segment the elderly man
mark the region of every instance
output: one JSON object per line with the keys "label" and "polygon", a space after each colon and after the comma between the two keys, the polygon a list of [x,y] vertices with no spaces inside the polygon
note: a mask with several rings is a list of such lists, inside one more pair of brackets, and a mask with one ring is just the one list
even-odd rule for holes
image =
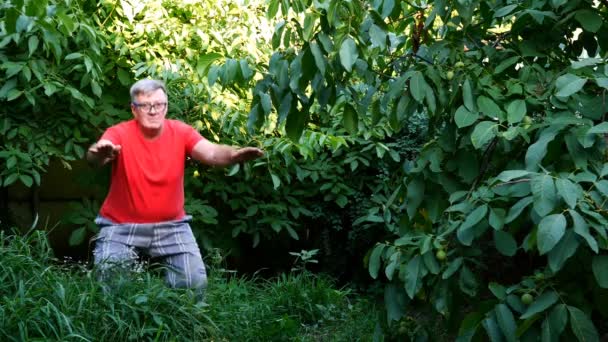
{"label": "elderly man", "polygon": [[112,164],[111,185],[96,222],[101,229],[95,239],[94,260],[104,275],[112,264],[132,265],[140,252],[162,259],[167,267],[166,280],[171,287],[185,287],[203,290],[207,283],[205,267],[198,247],[188,222],[192,219],[184,212],[184,172],[186,157],[190,157],[205,164],[213,166],[224,166],[257,158],[263,155],[263,151],[252,147],[236,148],[212,143],[201,136],[195,129],[180,121],[166,119],[168,100],[166,89],[162,82],[148,79],[136,82],[130,90],[133,119],[108,128],[99,140],[88,149],[86,157],[89,162],[99,165]]}

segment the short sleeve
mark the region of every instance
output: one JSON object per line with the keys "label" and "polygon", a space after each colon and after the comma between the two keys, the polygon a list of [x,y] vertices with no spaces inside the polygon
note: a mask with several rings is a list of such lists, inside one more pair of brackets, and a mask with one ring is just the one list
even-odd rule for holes
{"label": "short sleeve", "polygon": [[197,130],[190,126],[186,124],[183,124],[184,135],[185,139],[185,144],[187,155],[190,155],[195,145],[202,140],[205,139]]}
{"label": "short sleeve", "polygon": [[103,139],[111,141],[113,144],[117,145],[121,145],[121,137],[118,131],[118,130],[117,126],[112,126],[106,130],[100,139],[101,140]]}

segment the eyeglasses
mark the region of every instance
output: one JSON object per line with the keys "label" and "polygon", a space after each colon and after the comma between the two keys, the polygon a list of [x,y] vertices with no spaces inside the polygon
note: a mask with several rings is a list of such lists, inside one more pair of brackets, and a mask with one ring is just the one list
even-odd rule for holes
{"label": "eyeglasses", "polygon": [[142,110],[145,111],[150,112],[153,110],[163,111],[166,107],[167,105],[166,101],[165,103],[153,103],[155,104],[147,103],[139,103],[133,102],[132,104],[137,108]]}

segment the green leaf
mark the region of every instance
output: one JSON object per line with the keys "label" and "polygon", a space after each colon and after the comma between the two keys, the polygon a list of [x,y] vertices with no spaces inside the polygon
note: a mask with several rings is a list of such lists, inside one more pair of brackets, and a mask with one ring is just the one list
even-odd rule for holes
{"label": "green leaf", "polygon": [[459,241],[465,245],[470,245],[476,234],[475,227],[485,216],[488,210],[488,206],[485,204],[475,209],[469,213],[464,221],[458,229],[457,236]]}
{"label": "green leaf", "polygon": [[81,227],[71,232],[69,240],[69,245],[71,246],[75,246],[79,245],[85,240],[86,234],[86,227]]}
{"label": "green leaf", "polygon": [[313,37],[315,30],[315,25],[317,21],[319,16],[318,13],[314,12],[307,12],[305,15],[304,22],[304,26],[302,32],[302,39],[307,42],[311,40]]}
{"label": "green leaf", "polygon": [[488,205],[484,204],[480,206],[479,206],[468,215],[460,227],[460,229],[467,229],[475,225],[480,222],[482,218],[484,218],[487,213],[488,209]]}
{"label": "green leaf", "polygon": [[494,312],[493,312],[482,321],[482,325],[486,331],[489,338],[489,341],[494,342],[502,342],[503,340],[503,336],[500,331],[500,329],[496,321],[496,316]]}
{"label": "green leaf", "polygon": [[352,134],[356,134],[358,131],[358,115],[356,110],[350,103],[346,103],[344,107],[343,121],[344,125],[344,126],[348,132]]}
{"label": "green leaf", "polygon": [[223,57],[224,56],[218,53],[207,53],[200,56],[197,62],[196,70],[200,77],[204,77],[206,75],[209,68],[215,61]]}
{"label": "green leaf", "polygon": [[491,121],[482,121],[476,125],[471,135],[471,141],[473,145],[476,149],[480,149],[483,147],[491,140],[496,136],[497,124]]}
{"label": "green leaf", "polygon": [[101,98],[102,94],[102,90],[98,83],[94,80],[92,80],[91,83],[91,89],[94,95],[95,95],[99,98]]}
{"label": "green leaf", "polygon": [[405,310],[406,306],[408,300],[403,290],[403,287],[393,283],[388,283],[390,284],[386,284],[384,292],[384,299],[387,315],[387,321],[397,321],[401,319],[405,314]]}
{"label": "green leaf", "polygon": [[19,175],[18,173],[12,173],[7,176],[4,181],[4,187],[7,187],[12,184],[18,179]]}
{"label": "green leaf", "polygon": [[578,199],[583,195],[579,188],[574,183],[569,180],[565,178],[558,178],[555,182],[558,194],[563,198],[566,203],[571,209],[575,209]]}
{"label": "green leaf", "polygon": [[531,177],[531,188],[534,200],[534,209],[541,217],[545,216],[551,212],[555,207],[557,203],[557,195],[554,182],[552,176],[545,174],[539,174]]}
{"label": "green leaf", "polygon": [[23,174],[21,174],[19,175],[19,179],[27,188],[31,187],[33,183],[33,180],[31,176]]}
{"label": "green leaf", "polygon": [[499,74],[519,61],[520,57],[519,56],[515,56],[506,59],[501,62],[498,65],[495,69],[494,74]]}
{"label": "green leaf", "polygon": [[532,196],[528,196],[523,198],[516,203],[510,208],[504,223],[509,223],[516,219],[527,206],[531,204],[534,200]]}
{"label": "green leaf", "polygon": [[575,307],[571,306],[567,306],[568,310],[570,314],[570,326],[572,331],[579,341],[590,342],[599,342],[599,338],[598,333],[593,323],[585,313],[579,309]]}
{"label": "green leaf", "polygon": [[505,223],[505,219],[506,213],[504,209],[500,208],[494,208],[490,210],[489,221],[490,226],[492,227],[496,230],[501,230],[503,227]]}
{"label": "green leaf", "polygon": [[512,124],[520,122],[523,119],[527,112],[526,103],[524,100],[513,100],[507,107],[507,118],[509,123]]}
{"label": "green leaf", "polygon": [[358,57],[358,53],[355,41],[351,37],[347,37],[342,43],[339,53],[342,66],[349,72],[352,72],[352,67],[355,63]]}
{"label": "green leaf", "polygon": [[514,256],[517,251],[517,243],[511,234],[505,231],[499,230],[494,230],[494,241],[496,248],[502,255],[509,256]]}
{"label": "green leaf", "polygon": [[567,97],[572,95],[580,91],[587,81],[588,80],[584,79],[572,74],[566,74],[559,77],[556,81],[556,89],[557,91],[555,95],[559,97]]}
{"label": "green leaf", "polygon": [[600,63],[602,63],[602,59],[598,58],[583,58],[583,59],[575,61],[571,61],[571,65],[573,69],[578,69],[590,66],[594,66]]}
{"label": "green leaf", "polygon": [[463,100],[464,104],[469,111],[473,112],[477,112],[475,105],[472,88],[471,85],[470,80],[467,78],[463,84],[462,88],[463,96]]}
{"label": "green leaf", "polygon": [[454,118],[455,122],[459,129],[460,128],[467,127],[471,125],[477,121],[479,117],[479,115],[480,114],[471,112],[463,105],[462,105],[456,110]]}
{"label": "green leaf", "polygon": [[310,50],[313,56],[316,65],[321,75],[325,75],[326,69],[325,59],[321,51],[321,50],[316,42],[311,42],[309,46],[310,46]]}
{"label": "green leaf", "polygon": [[560,336],[565,328],[568,321],[568,313],[565,304],[559,304],[555,306],[555,307],[544,321],[543,320],[541,335],[541,341],[560,341]]}
{"label": "green leaf", "polygon": [[245,81],[250,80],[254,73],[249,66],[249,65],[246,59],[240,59],[239,62],[240,71],[242,76]]}
{"label": "green leaf", "polygon": [[227,175],[229,177],[233,176],[238,173],[238,172],[240,169],[240,164],[238,163],[236,164],[234,164],[230,169]]}
{"label": "green leaf", "polygon": [[377,244],[374,248],[370,256],[368,268],[370,276],[374,279],[377,279],[381,260],[380,261],[381,256],[385,249],[386,245],[382,244]]}
{"label": "green leaf", "polygon": [[517,8],[518,5],[516,4],[512,4],[500,8],[494,12],[494,17],[496,18],[500,18],[505,16],[512,12],[513,10]]}
{"label": "green leaf", "polygon": [[534,171],[538,170],[542,160],[545,156],[547,152],[547,147],[550,142],[554,140],[559,131],[554,127],[549,127],[542,131],[537,141],[529,147],[526,153],[525,160],[527,170]]}
{"label": "green leaf", "polygon": [[598,248],[598,244],[595,238],[590,234],[588,225],[582,216],[576,211],[572,210],[567,210],[572,218],[574,227],[574,232],[583,238],[587,243],[592,250],[597,254],[599,250]]}
{"label": "green leaf", "polygon": [[478,283],[474,273],[466,266],[462,266],[459,277],[459,287],[461,291],[471,297],[475,297],[477,293]]}
{"label": "green leaf", "polygon": [[424,264],[428,271],[435,275],[439,274],[441,270],[441,268],[435,256],[433,251],[432,250],[427,252],[422,256]]}
{"label": "green leaf", "polygon": [[608,122],[603,122],[599,124],[594,126],[587,131],[587,134],[604,134],[608,133]]}
{"label": "green leaf", "polygon": [[504,182],[508,182],[514,179],[523,177],[527,176],[531,174],[531,172],[526,170],[505,170],[507,171],[503,171],[495,178],[498,180]]}
{"label": "green leaf", "polygon": [[608,255],[595,255],[592,260],[592,270],[598,285],[602,288],[608,288]]}
{"label": "green leaf", "polygon": [[9,91],[13,90],[16,88],[17,82],[16,77],[5,82],[3,85],[0,89],[0,98],[4,98],[8,95]]}
{"label": "green leaf", "polygon": [[409,86],[410,92],[415,100],[421,104],[424,99],[428,86],[424,78],[423,74],[419,71],[415,71],[410,80]]}
{"label": "green leaf", "polygon": [[517,342],[516,330],[517,326],[513,314],[507,305],[503,304],[497,304],[495,310],[496,316],[498,324],[505,337],[507,341],[512,342]]}
{"label": "green leaf", "polygon": [[28,39],[28,46],[29,56],[31,57],[33,53],[37,50],[39,42],[39,38],[37,36],[33,35]]}
{"label": "green leaf", "polygon": [[16,32],[17,20],[18,16],[19,18],[19,13],[16,7],[11,6],[6,9],[5,17],[4,15],[5,26],[7,33],[11,34]]}
{"label": "green leaf", "polygon": [[595,33],[601,28],[603,21],[602,17],[597,12],[590,10],[584,9],[576,12],[575,19],[580,23],[584,30],[590,32]]}
{"label": "green leaf", "polygon": [[239,70],[240,68],[237,61],[235,59],[229,58],[227,58],[225,64],[223,67],[223,72],[220,73],[220,78],[223,84],[229,84],[235,81]]}
{"label": "green leaf", "polygon": [[597,182],[594,185],[599,192],[606,197],[608,197],[608,180],[601,180]]}
{"label": "green leaf", "polygon": [[528,319],[536,314],[544,311],[550,307],[556,302],[557,302],[559,298],[557,294],[553,291],[549,291],[542,294],[538,297],[536,299],[519,318],[524,319]]}
{"label": "green leaf", "polygon": [[443,273],[441,278],[445,280],[451,277],[454,273],[458,271],[462,265],[464,260],[462,257],[458,257],[451,262],[449,264],[445,271]]}
{"label": "green leaf", "polygon": [[68,60],[69,60],[81,58],[83,57],[83,54],[76,52],[72,53],[71,53],[64,57],[66,58],[63,59]]}
{"label": "green leaf", "polygon": [[279,122],[283,122],[292,110],[296,104],[293,101],[293,96],[291,92],[287,91],[284,96],[280,103],[278,111],[279,117]]}
{"label": "green leaf", "polygon": [[491,99],[485,96],[479,96],[477,99],[477,105],[480,112],[484,113],[487,117],[495,119],[504,117],[503,116],[502,112],[499,106]]}
{"label": "green leaf", "polygon": [[8,91],[6,100],[9,101],[15,100],[23,94],[23,91],[21,91],[17,89],[10,89],[12,90]]}
{"label": "green leaf", "polygon": [[374,47],[378,47],[382,50],[386,49],[386,43],[387,33],[382,29],[378,26],[374,24],[372,24],[369,30],[370,38],[372,48]]}
{"label": "green leaf", "polygon": [[492,282],[491,281],[488,285],[489,290],[500,300],[503,301],[506,299],[507,292],[506,294],[506,288],[502,285],[498,283]]}
{"label": "green leaf", "polygon": [[268,6],[267,12],[266,13],[266,17],[269,19],[275,18],[276,15],[278,11],[279,5],[279,0],[270,0]]}
{"label": "green leaf", "polygon": [[264,112],[264,113],[269,114],[272,109],[272,103],[271,98],[268,94],[264,93],[260,93],[262,94],[259,94],[260,102],[261,105]]}
{"label": "green leaf", "polygon": [[580,244],[580,243],[576,235],[572,230],[568,230],[560,241],[548,254],[549,267],[555,274],[559,271],[567,260],[574,255]]}
{"label": "green leaf", "polygon": [[381,12],[382,18],[385,18],[389,16],[392,12],[395,6],[395,0],[383,0],[382,3],[382,10]]}
{"label": "green leaf", "polygon": [[544,217],[540,222],[538,226],[537,239],[537,245],[539,252],[541,255],[545,254],[555,247],[556,244],[561,240],[565,233],[566,225],[566,220],[563,214],[555,214]]}
{"label": "green leaf", "polygon": [[406,198],[407,208],[408,217],[413,218],[418,208],[424,197],[425,189],[425,184],[423,180],[419,178],[415,178],[408,184]]}
{"label": "green leaf", "polygon": [[17,163],[17,158],[15,155],[11,155],[6,161],[6,166],[5,164],[6,169],[10,169],[14,168]]}
{"label": "green leaf", "polygon": [[289,235],[295,240],[299,240],[299,237],[297,233],[292,227],[288,226],[286,226],[286,229]]}
{"label": "green leaf", "polygon": [[424,265],[421,261],[421,256],[417,255],[410,259],[406,267],[405,280],[405,286],[406,292],[409,297],[413,299],[418,292],[422,285],[422,281],[423,275]]}
{"label": "green leaf", "polygon": [[273,186],[275,190],[279,188],[281,184],[281,182],[280,178],[276,175],[271,173],[272,183],[273,181]]}
{"label": "green leaf", "polygon": [[608,89],[608,77],[596,77],[595,79],[598,86],[604,88],[604,89]]}

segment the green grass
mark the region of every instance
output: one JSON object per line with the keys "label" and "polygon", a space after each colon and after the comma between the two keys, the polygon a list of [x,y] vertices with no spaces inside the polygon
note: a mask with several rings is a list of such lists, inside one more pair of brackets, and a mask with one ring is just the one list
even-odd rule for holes
{"label": "green grass", "polygon": [[377,318],[377,310],[371,303],[363,299],[354,300],[355,296],[346,289],[337,289],[329,278],[302,272],[284,275],[270,280],[255,279],[251,280],[227,276],[219,272],[212,272],[204,303],[198,302],[189,290],[167,288],[160,277],[153,272],[134,272],[105,283],[98,282],[93,271],[84,265],[62,264],[54,260],[43,232],[36,232],[26,238],[0,232],[0,341],[261,341],[371,341]]}

